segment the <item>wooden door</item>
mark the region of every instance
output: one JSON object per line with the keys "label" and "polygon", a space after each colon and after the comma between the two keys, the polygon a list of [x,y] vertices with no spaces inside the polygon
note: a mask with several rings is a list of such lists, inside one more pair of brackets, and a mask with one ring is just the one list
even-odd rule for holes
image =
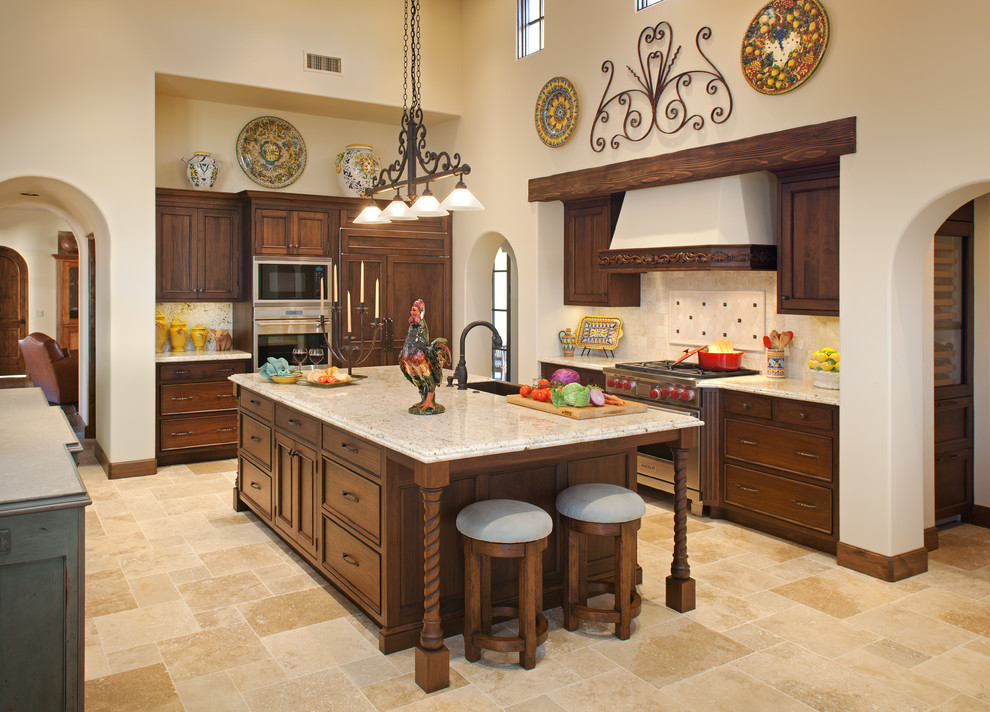
{"label": "wooden door", "polygon": [[387,300],[384,293],[382,298],[388,306],[387,311],[394,321],[392,350],[387,353],[392,363],[397,363],[409,326],[408,318],[412,304],[418,299],[423,299],[426,310],[426,320],[431,340],[441,337],[447,338],[449,347],[453,339],[451,310],[449,301],[452,290],[450,259],[427,256],[399,255],[386,258],[386,281],[388,285]]}
{"label": "wooden door", "polygon": [[318,503],[317,482],[317,455],[314,450],[276,431],[275,438],[275,525],[301,547],[314,554],[317,547],[317,507]]}
{"label": "wooden door", "polygon": [[204,209],[199,210],[198,223],[199,238],[195,246],[197,262],[196,266],[198,298],[220,301],[235,300],[240,298],[240,290],[242,269],[241,258],[240,211],[235,209]]}
{"label": "wooden door", "polygon": [[564,202],[564,303],[585,306],[640,306],[640,279],[638,274],[607,273],[598,267],[598,252],[609,248],[624,194]]}
{"label": "wooden door", "polygon": [[195,208],[159,205],[157,209],[157,298],[162,301],[183,301],[195,297],[196,279],[194,259],[198,212]]}
{"label": "wooden door", "polygon": [[0,375],[17,375],[27,373],[17,342],[28,334],[28,271],[26,262],[20,254],[11,248],[0,246]]}
{"label": "wooden door", "polygon": [[320,257],[327,256],[330,243],[331,221],[329,212],[315,211],[298,211],[294,213],[293,228],[293,243],[291,253],[302,256],[311,256]]}
{"label": "wooden door", "polygon": [[292,242],[291,211],[280,209],[254,209],[254,255],[290,255],[290,246]]}

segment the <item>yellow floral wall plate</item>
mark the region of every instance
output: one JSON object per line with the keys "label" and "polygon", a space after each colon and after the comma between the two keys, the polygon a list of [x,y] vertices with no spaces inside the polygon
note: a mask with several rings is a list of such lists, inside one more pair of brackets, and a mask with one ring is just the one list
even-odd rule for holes
{"label": "yellow floral wall plate", "polygon": [[560,147],[571,137],[576,127],[578,118],[578,98],[576,90],[571,82],[563,77],[556,77],[546,82],[537,99],[535,111],[535,122],[538,135],[545,144],[551,147]]}
{"label": "yellow floral wall plate", "polygon": [[278,117],[264,116],[252,120],[241,130],[236,143],[236,152],[240,166],[251,179],[260,185],[271,188],[279,188],[293,183],[301,174],[305,167],[307,156],[306,146],[299,132],[288,122]]}
{"label": "yellow floral wall plate", "polygon": [[818,0],[771,0],[758,12],[748,27],[742,43],[741,60],[743,73],[748,83],[760,93],[775,95],[792,91],[810,78],[817,68],[825,53],[829,37],[829,21],[825,9]]}
{"label": "yellow floral wall plate", "polygon": [[615,349],[622,335],[622,319],[617,317],[595,316],[585,316],[580,320],[577,330],[576,348],[590,348],[611,350]]}

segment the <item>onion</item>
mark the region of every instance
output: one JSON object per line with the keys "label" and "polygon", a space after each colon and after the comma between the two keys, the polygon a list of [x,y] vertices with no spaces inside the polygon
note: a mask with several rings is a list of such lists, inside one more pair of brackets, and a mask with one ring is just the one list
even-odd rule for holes
{"label": "onion", "polygon": [[597,388],[593,387],[590,390],[590,401],[591,405],[596,406],[605,406],[605,397],[604,392]]}
{"label": "onion", "polygon": [[572,369],[562,368],[555,371],[551,376],[549,380],[553,383],[555,382],[564,385],[571,383],[580,383],[580,377],[578,373]]}

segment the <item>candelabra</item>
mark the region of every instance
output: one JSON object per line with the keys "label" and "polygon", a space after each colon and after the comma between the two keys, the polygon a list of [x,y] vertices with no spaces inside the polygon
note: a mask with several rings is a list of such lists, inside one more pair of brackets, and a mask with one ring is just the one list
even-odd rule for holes
{"label": "candelabra", "polygon": [[365,324],[369,309],[362,300],[357,308],[358,316],[358,331],[355,335],[351,330],[350,313],[347,319],[347,332],[342,331],[343,319],[339,318],[345,307],[339,302],[329,303],[330,319],[322,313],[320,317],[319,328],[324,337],[329,354],[339,362],[347,367],[348,375],[352,375],[353,366],[362,364],[369,358],[377,343],[381,340],[383,346],[390,347],[393,339],[393,319],[376,317],[370,321],[371,330],[370,339],[366,344]]}

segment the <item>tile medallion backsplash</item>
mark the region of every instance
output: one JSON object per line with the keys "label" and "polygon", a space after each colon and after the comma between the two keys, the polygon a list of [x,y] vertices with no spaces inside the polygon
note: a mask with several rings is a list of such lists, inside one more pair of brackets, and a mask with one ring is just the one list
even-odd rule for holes
{"label": "tile medallion backsplash", "polygon": [[744,351],[741,366],[766,372],[766,359],[762,344],[753,346],[754,334],[761,343],[763,334],[773,330],[794,332],[794,339],[786,353],[786,376],[811,381],[806,365],[811,353],[825,346],[841,351],[839,340],[839,318],[795,315],[777,315],[776,310],[776,272],[706,272],[644,272],[642,279],[641,306],[637,308],[582,309],[582,314],[617,316],[623,320],[623,336],[614,356],[621,359],[674,359],[689,347],[711,342],[727,333],[737,348]]}
{"label": "tile medallion backsplash", "polygon": [[[214,303],[205,302],[189,303],[166,303],[156,303],[156,309],[163,313],[168,324],[177,318],[182,319],[190,329],[197,324],[202,324],[210,330],[217,329],[232,329],[232,304],[228,302]],[[214,336],[211,330],[204,350],[215,350],[216,346]],[[187,341],[185,351],[195,351],[191,337]],[[167,353],[171,351],[171,346],[167,339],[163,351]]]}

